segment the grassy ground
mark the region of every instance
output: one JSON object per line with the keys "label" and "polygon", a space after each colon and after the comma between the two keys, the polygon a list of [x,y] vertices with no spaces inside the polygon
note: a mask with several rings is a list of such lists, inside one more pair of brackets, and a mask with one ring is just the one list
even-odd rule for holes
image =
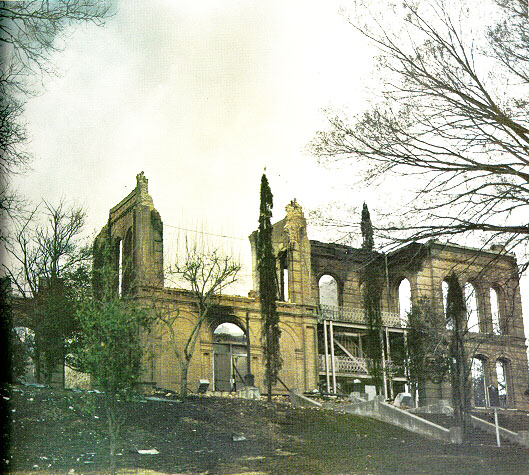
{"label": "grassy ground", "polygon": [[[157,474],[358,474],[501,475],[529,473],[529,449],[455,446],[434,442],[371,419],[320,410],[294,409],[287,404],[202,397],[193,397],[186,401],[135,401],[121,404],[125,421],[120,442],[119,461],[120,473]],[[18,387],[3,389],[1,400],[9,405],[11,423],[9,452],[3,456],[1,469],[7,473],[76,474],[103,474],[108,468],[106,426],[102,395],[92,393]],[[154,455],[140,455],[136,449],[154,449],[160,453]]]}

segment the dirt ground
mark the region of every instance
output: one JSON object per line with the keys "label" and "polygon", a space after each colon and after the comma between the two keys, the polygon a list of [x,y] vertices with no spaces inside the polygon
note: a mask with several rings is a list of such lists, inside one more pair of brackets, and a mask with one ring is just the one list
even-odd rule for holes
{"label": "dirt ground", "polygon": [[[372,419],[315,409],[296,409],[285,403],[194,396],[182,403],[174,395],[162,393],[157,400],[138,399],[121,405],[125,422],[122,430],[118,460],[121,473],[162,474],[371,474],[488,475],[529,474],[529,449],[511,447],[453,446],[429,440]],[[89,392],[55,390],[21,386],[2,389],[0,397],[9,414],[10,442],[8,453],[3,454],[0,468],[4,473],[81,474],[101,474],[108,470],[108,442],[103,395]],[[139,454],[138,450],[156,449],[156,454]]]}

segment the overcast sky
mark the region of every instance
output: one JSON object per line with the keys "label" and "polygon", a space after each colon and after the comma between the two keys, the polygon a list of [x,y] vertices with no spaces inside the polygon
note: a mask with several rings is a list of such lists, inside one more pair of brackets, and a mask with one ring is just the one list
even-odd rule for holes
{"label": "overcast sky", "polygon": [[371,209],[384,206],[389,193],[362,189],[354,169],[324,170],[303,149],[316,132],[325,126],[322,109],[331,106],[354,113],[364,110],[375,75],[372,49],[339,12],[343,2],[337,0],[315,1],[148,1],[120,0],[117,12],[102,29],[88,24],[71,32],[66,49],[52,58],[61,75],[45,80],[42,94],[28,102],[26,118],[31,139],[32,169],[13,183],[20,193],[35,202],[43,198],[55,203],[63,197],[87,207],[88,231],[99,230],[106,222],[109,210],[135,187],[135,175],[143,170],[149,181],[149,191],[164,222],[165,246],[170,253],[180,232],[174,226],[235,237],[222,241],[241,258],[245,267],[238,293],[245,295],[251,287],[248,235],[257,227],[260,177],[265,167],[274,196],[274,220],[283,219],[285,205],[294,197],[307,210],[337,199],[357,208],[366,197]]}
{"label": "overcast sky", "polygon": [[346,198],[343,185],[352,186],[360,177],[343,178],[343,172],[323,170],[303,149],[316,131],[324,126],[322,109],[330,105],[357,111],[364,107],[365,85],[372,70],[372,54],[362,39],[339,13],[340,2],[273,2],[225,1],[221,2],[133,1],[120,1],[117,13],[102,29],[90,25],[75,29],[67,41],[67,48],[52,59],[59,69],[59,77],[46,79],[43,93],[28,103],[26,118],[31,136],[32,170],[14,183],[21,194],[37,202],[41,197],[56,203],[62,196],[87,207],[89,231],[103,227],[110,209],[135,187],[135,175],[142,170],[149,180],[149,190],[166,226],[166,248],[171,248],[171,225],[237,237],[228,243],[236,252],[249,253],[246,237],[257,227],[260,176],[265,168],[275,197],[274,220],[283,218],[285,204],[295,197],[304,208],[314,208],[331,200],[345,200],[356,207],[366,197],[356,189]]}

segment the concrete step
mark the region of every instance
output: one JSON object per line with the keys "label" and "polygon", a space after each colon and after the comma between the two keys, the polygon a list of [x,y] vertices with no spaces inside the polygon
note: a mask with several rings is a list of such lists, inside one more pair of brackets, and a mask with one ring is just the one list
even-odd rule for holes
{"label": "concrete step", "polygon": [[[525,431],[529,431],[529,413],[518,411],[513,413],[507,412],[499,411],[498,416],[498,421],[500,426],[513,432]],[[471,414],[490,423],[494,423],[494,412],[474,412]]]}

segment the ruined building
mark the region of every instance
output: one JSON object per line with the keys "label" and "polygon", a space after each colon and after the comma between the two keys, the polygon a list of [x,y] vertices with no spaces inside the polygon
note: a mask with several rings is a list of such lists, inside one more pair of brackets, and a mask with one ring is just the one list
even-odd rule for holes
{"label": "ruined building", "polygon": [[[473,402],[477,407],[498,404],[512,408],[526,409],[522,394],[528,383],[528,371],[516,258],[499,247],[485,251],[432,241],[425,244],[414,243],[384,255],[346,246],[309,240],[302,207],[294,200],[286,206],[286,217],[273,226],[273,242],[277,258],[278,310],[280,316],[282,368],[276,392],[284,392],[286,387],[308,392],[318,388],[331,392],[367,391],[371,383],[365,352],[367,326],[363,309],[361,270],[374,255],[384,263],[384,284],[380,298],[383,322],[385,393],[388,399],[407,388],[407,323],[403,305],[402,289],[408,287],[413,303],[425,296],[442,316],[444,281],[454,271],[467,294],[468,322],[467,342],[472,356]],[[104,237],[111,237],[115,250],[114,263],[131,262],[122,269],[118,285],[122,294],[129,294],[163,314],[177,315],[174,326],[176,338],[182,343],[193,327],[196,316],[195,306],[191,293],[185,290],[163,287],[163,223],[148,192],[146,179],[141,172],[137,177],[137,186],[126,198],[110,210],[108,223],[96,240],[95,249]],[[265,392],[259,299],[255,291],[249,291],[249,297],[221,295],[218,300],[210,319],[202,326],[189,370],[189,388],[196,389],[200,379],[207,379],[213,391],[231,391],[241,387],[249,370],[254,375],[256,387]],[[178,391],[180,367],[170,345],[170,334],[161,326],[144,338],[148,352],[143,373],[144,383]],[[420,403],[450,398],[450,385],[445,381],[423,383],[420,388]],[[255,232],[250,237],[253,259],[253,289],[259,289],[255,258]],[[225,331],[227,323],[238,326],[240,333]]]}

